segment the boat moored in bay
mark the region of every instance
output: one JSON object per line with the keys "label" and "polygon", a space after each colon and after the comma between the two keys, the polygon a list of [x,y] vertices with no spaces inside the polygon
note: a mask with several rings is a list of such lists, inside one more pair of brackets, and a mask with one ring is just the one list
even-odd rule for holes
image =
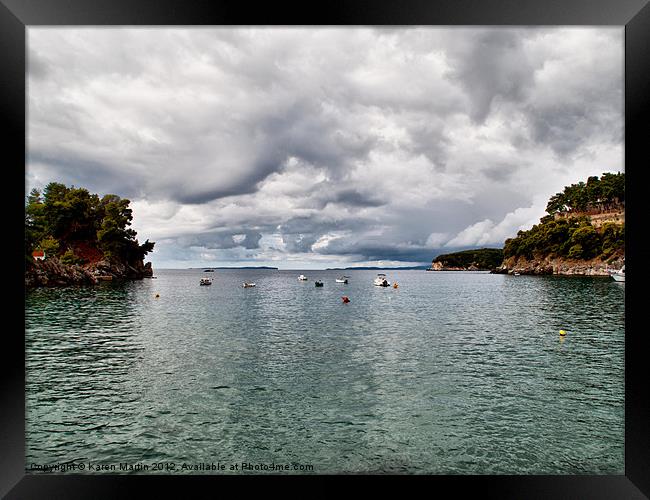
{"label": "boat moored in bay", "polygon": [[620,270],[610,270],[609,273],[612,278],[616,281],[621,282],[625,282],[625,266],[624,264]]}
{"label": "boat moored in bay", "polygon": [[386,279],[386,275],[380,272],[374,280],[374,285],[377,286],[386,287],[390,286],[390,282]]}

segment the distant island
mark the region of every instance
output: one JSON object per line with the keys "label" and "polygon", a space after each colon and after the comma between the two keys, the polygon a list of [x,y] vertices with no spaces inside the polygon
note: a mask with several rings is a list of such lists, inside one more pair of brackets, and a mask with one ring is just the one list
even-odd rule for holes
{"label": "distant island", "polygon": [[625,173],[603,173],[601,177],[593,176],[582,182],[565,187],[564,191],[551,197],[546,208],[547,215],[540,219],[540,223],[525,231],[519,231],[516,237],[505,240],[504,251],[504,261],[495,272],[501,273],[583,275],[608,275],[608,269],[619,269],[624,265],[625,245]]}
{"label": "distant island", "polygon": [[368,266],[360,267],[331,268],[327,268],[324,270],[336,270],[340,271],[347,270],[424,270],[428,268],[425,264],[420,266],[396,267],[366,267]]}
{"label": "distant island", "polygon": [[25,287],[54,286],[89,284],[116,279],[140,279],[153,276],[151,263],[144,264],[144,257],[154,249],[154,243],[147,240],[141,245],[136,238],[137,233],[129,227],[133,218],[132,211],[129,207],[130,201],[113,194],[107,194],[101,198],[83,188],[68,187],[60,183],[52,182],[47,185],[42,193],[37,189],[32,190],[26,200],[25,215]]}
{"label": "distant island", "polygon": [[500,266],[503,261],[503,250],[494,248],[484,248],[482,249],[468,250],[452,253],[439,255],[433,260],[430,268],[427,268],[428,271],[490,271]]}
{"label": "distant island", "polygon": [[520,230],[516,237],[505,240],[503,249],[486,248],[439,255],[433,261],[429,271],[469,271],[488,270],[493,273],[504,274],[522,274],[543,275],[548,274],[571,275],[609,275],[609,269],[620,269],[624,264],[625,242],[625,173],[603,173],[601,177],[591,176],[587,180],[565,187],[563,191],[552,196],[547,203],[546,214],[542,219],[528,231]]}
{"label": "distant island", "polygon": [[187,269],[193,269],[216,270],[222,270],[233,269],[240,270],[253,269],[272,270],[276,270],[280,269],[276,267],[262,266],[244,266],[240,267],[199,267],[197,268],[193,267]]}

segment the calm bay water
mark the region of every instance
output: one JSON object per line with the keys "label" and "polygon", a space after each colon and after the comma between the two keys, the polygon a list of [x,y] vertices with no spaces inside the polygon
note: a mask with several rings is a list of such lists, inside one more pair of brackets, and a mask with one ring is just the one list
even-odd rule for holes
{"label": "calm bay water", "polygon": [[[604,278],[508,276],[463,272],[387,271],[388,279],[400,283],[397,289],[372,286],[376,271],[346,271],[350,284],[334,283],[340,271],[302,271],[310,281],[297,282],[300,271],[244,270],[156,270],[157,279],[82,288],[40,289],[28,293],[26,301],[26,465],[60,463],[127,464],[175,463],[175,473],[214,473],[181,469],[182,464],[223,463],[229,471],[230,464],[301,464],[287,473],[564,474],[624,474],[624,285]],[[214,277],[213,286],[198,286],[200,277]],[[257,282],[257,288],[240,288],[244,280]],[[313,285],[318,277],[326,283],[322,289]],[[557,334],[561,328],[569,332],[563,340]],[[349,295],[351,303],[343,304],[340,296]]]}

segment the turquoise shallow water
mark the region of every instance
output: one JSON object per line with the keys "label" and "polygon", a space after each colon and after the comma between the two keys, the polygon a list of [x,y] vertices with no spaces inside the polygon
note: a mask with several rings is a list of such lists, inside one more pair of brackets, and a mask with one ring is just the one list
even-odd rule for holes
{"label": "turquoise shallow water", "polygon": [[[163,473],[216,473],[200,463],[227,467],[219,473],[241,473],[241,463],[252,463],[254,472],[279,472],[269,464],[292,465],[286,473],[563,474],[624,474],[624,284],[601,278],[508,276],[465,272],[386,271],[389,279],[399,282],[399,289],[373,287],[374,271],[346,271],[350,284],[335,284],[339,271],[303,271],[311,280],[298,282],[299,271],[237,270],[157,270],[157,279],[83,288],[37,289],[26,296],[26,466],[71,462],[85,464],[85,473],[99,465],[164,464]],[[214,277],[213,286],[198,286],[200,277]],[[256,281],[257,288],[240,288],[243,280]],[[313,285],[318,277],[326,283],[322,289]],[[569,332],[564,340],[558,336],[560,328]],[[342,304],[341,295],[350,296],[350,304]]]}

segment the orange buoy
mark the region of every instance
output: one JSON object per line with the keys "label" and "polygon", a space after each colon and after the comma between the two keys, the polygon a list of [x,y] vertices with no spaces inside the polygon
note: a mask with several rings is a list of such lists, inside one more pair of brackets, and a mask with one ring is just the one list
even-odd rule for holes
{"label": "orange buoy", "polygon": [[398,284],[396,281],[393,285],[393,288],[396,288],[394,289],[398,288]]}
{"label": "orange buoy", "polygon": [[349,303],[350,301],[350,299],[346,296],[342,296],[342,299],[343,303]]}

